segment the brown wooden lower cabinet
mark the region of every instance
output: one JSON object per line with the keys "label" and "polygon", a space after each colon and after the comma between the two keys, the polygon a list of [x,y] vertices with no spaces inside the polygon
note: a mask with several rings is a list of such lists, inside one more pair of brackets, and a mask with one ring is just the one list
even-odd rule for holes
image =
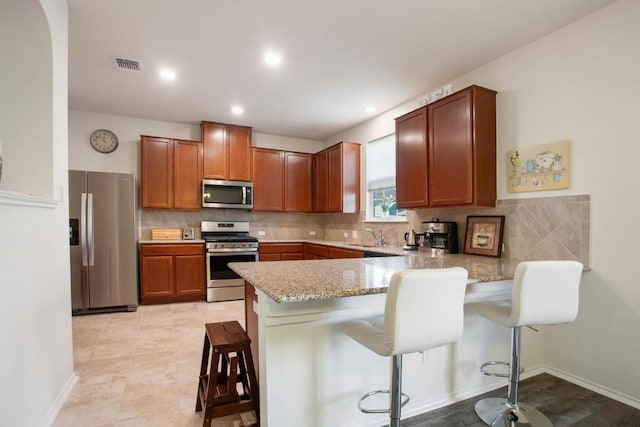
{"label": "brown wooden lower cabinet", "polygon": [[140,244],[140,292],[141,304],[153,304],[202,300],[206,299],[205,265],[204,244]]}
{"label": "brown wooden lower cabinet", "polygon": [[259,261],[275,261],[298,260],[304,259],[304,243],[261,243],[259,247]]}
{"label": "brown wooden lower cabinet", "polygon": [[364,252],[359,250],[341,248],[329,246],[327,248],[327,258],[332,259],[356,258],[364,258]]}
{"label": "brown wooden lower cabinet", "polygon": [[336,247],[312,243],[261,243],[259,251],[259,261],[266,261],[306,260],[323,259],[331,259],[360,258],[364,257],[364,252],[359,250]]}
{"label": "brown wooden lower cabinet", "polygon": [[336,247],[310,243],[305,243],[305,259],[333,259],[356,258],[364,258],[364,252],[359,250]]}
{"label": "brown wooden lower cabinet", "polygon": [[307,243],[305,245],[305,259],[309,260],[320,259],[327,259],[327,246],[317,244]]}

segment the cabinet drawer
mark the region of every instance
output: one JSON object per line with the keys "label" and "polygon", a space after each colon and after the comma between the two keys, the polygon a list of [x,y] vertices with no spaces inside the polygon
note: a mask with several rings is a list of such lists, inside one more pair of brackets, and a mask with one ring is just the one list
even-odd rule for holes
{"label": "cabinet drawer", "polygon": [[141,256],[168,255],[204,255],[204,244],[140,244],[140,252]]}
{"label": "cabinet drawer", "polygon": [[303,253],[303,243],[262,243],[259,247],[260,254],[279,253]]}
{"label": "cabinet drawer", "polygon": [[260,262],[273,261],[281,261],[283,256],[279,253],[270,253],[264,254],[266,253],[260,253],[259,256],[259,260]]}
{"label": "cabinet drawer", "polygon": [[362,251],[350,249],[346,249],[334,247],[327,247],[327,257],[330,259],[358,258],[364,258],[364,252]]}

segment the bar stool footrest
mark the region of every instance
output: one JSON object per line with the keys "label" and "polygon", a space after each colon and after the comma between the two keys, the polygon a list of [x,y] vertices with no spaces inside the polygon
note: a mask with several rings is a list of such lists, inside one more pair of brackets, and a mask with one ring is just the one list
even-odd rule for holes
{"label": "bar stool footrest", "polygon": [[[390,408],[382,409],[367,409],[362,407],[362,403],[368,398],[378,394],[390,394],[390,390],[376,390],[366,394],[360,398],[357,405],[359,410],[364,413],[390,413]],[[404,393],[401,393],[403,400],[401,404],[401,407],[405,406],[410,400],[409,396]]]}
{"label": "bar stool footrest", "polygon": [[[489,367],[496,366],[507,366],[508,369],[510,369],[510,363],[501,361],[490,361],[481,365],[480,370],[484,375],[489,376],[505,378],[509,378],[509,373],[494,372],[488,369]],[[524,373],[524,368],[520,367],[520,374]]]}

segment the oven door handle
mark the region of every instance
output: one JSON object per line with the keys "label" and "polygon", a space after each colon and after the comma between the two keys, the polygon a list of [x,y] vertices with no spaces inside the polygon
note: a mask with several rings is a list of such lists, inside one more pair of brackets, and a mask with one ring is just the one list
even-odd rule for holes
{"label": "oven door handle", "polygon": [[215,252],[207,251],[207,256],[215,256],[246,255],[258,255],[258,251],[247,251],[243,249],[236,249],[230,248],[232,249],[217,249]]}

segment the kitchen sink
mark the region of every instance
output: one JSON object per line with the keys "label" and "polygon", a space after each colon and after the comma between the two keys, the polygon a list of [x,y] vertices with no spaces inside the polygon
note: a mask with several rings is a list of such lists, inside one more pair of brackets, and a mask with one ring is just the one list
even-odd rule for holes
{"label": "kitchen sink", "polygon": [[369,251],[364,251],[364,258],[379,257],[388,257],[401,256],[399,255],[386,253]]}

